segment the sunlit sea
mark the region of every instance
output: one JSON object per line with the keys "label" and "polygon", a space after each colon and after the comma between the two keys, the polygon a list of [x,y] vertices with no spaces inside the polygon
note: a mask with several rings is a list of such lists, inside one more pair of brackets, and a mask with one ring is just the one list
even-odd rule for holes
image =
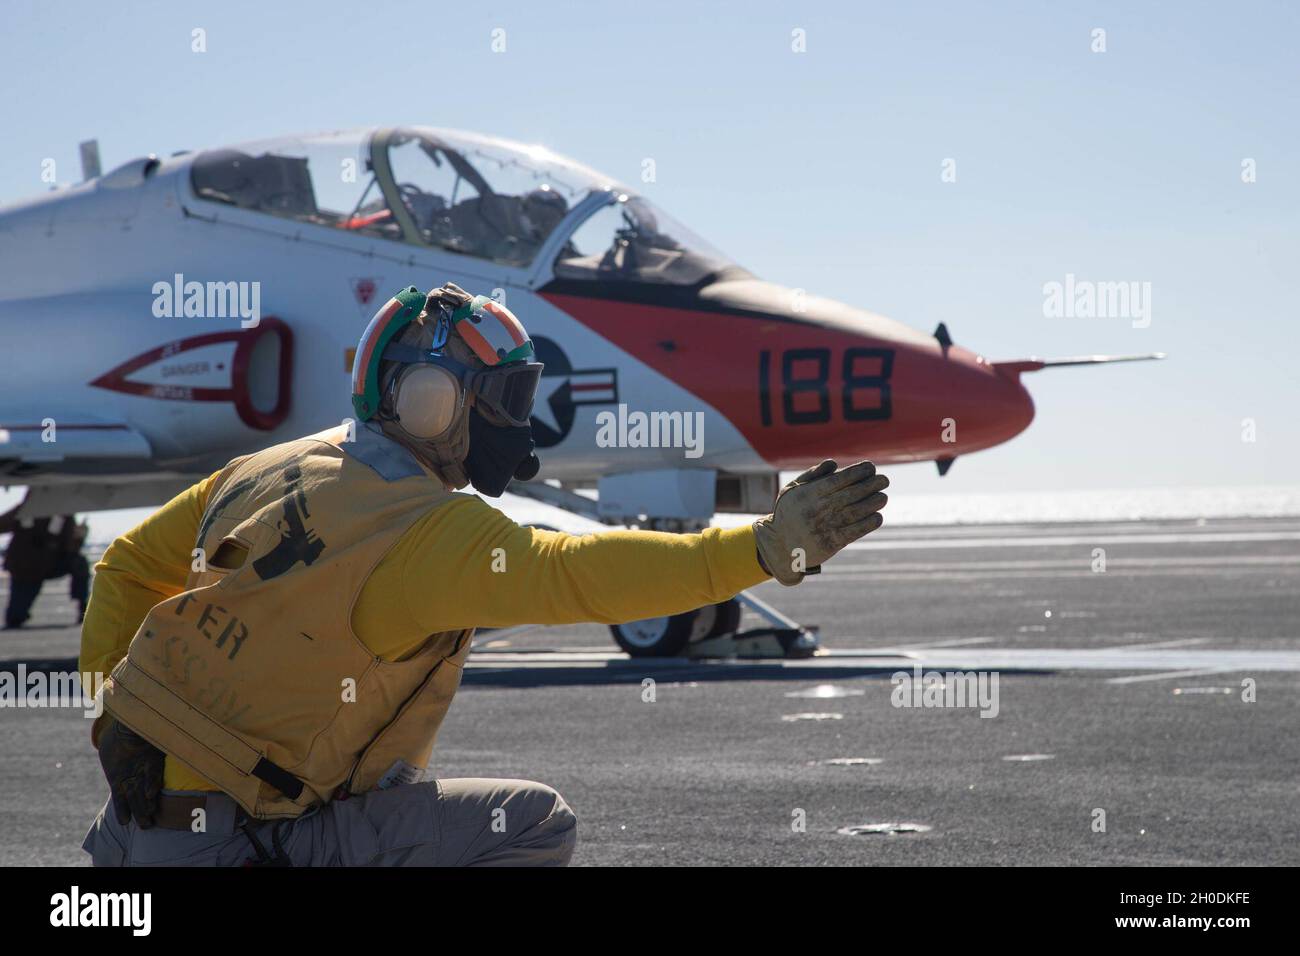
{"label": "sunlit sea", "polygon": [[[1198,487],[968,494],[891,495],[887,515],[889,527],[989,524],[1300,516],[1300,485]],[[518,521],[539,524],[577,533],[601,529],[602,525],[517,496],[505,495],[496,505]],[[135,525],[150,513],[147,508],[90,514],[89,551],[99,550],[119,534]],[[730,527],[751,520],[750,516],[718,515],[717,524]],[[17,493],[0,493],[0,508],[6,509],[18,500]]]}

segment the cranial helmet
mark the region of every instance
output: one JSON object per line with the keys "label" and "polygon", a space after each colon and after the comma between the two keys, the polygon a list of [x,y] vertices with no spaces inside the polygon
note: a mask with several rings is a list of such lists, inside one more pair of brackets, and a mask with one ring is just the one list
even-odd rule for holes
{"label": "cranial helmet", "polygon": [[385,433],[408,448],[437,473],[449,487],[460,488],[471,482],[478,491],[494,496],[501,494],[512,477],[526,480],[536,474],[539,463],[533,453],[529,416],[542,369],[523,325],[505,306],[485,296],[473,296],[451,283],[424,295],[414,286],[401,291],[381,307],[362,334],[353,367],[352,402],[359,421],[376,420]]}

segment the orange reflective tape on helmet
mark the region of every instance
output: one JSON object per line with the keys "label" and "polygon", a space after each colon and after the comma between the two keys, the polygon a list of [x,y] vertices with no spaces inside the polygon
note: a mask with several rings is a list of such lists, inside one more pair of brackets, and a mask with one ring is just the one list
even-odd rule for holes
{"label": "orange reflective tape on helmet", "polygon": [[488,297],[480,295],[453,313],[454,329],[485,365],[490,367],[514,361],[531,361],[535,355],[532,344],[522,324],[508,308]]}

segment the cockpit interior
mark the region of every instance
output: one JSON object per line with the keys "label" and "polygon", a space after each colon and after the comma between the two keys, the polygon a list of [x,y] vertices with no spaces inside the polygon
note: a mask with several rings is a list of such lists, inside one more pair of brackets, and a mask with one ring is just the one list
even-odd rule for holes
{"label": "cockpit interior", "polygon": [[408,126],[394,129],[332,133],[262,142],[199,153],[191,167],[191,185],[198,198],[336,230],[455,253],[518,268],[534,267],[544,248],[554,249],[551,268],[557,279],[636,282],[696,286],[725,274],[748,274],[641,197],[598,173],[546,150],[497,139]]}

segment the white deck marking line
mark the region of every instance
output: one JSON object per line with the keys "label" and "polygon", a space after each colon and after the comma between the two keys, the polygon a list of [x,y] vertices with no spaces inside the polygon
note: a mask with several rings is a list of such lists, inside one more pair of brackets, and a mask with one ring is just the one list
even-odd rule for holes
{"label": "white deck marking line", "polygon": [[[851,564],[839,562],[823,565],[822,574],[848,573],[874,570],[898,573],[907,572],[928,572],[967,571],[977,566],[981,570],[1019,570],[1076,569],[1091,570],[1091,556],[1089,552],[1073,559],[1057,559],[990,561],[981,559],[943,562],[902,562],[893,560]],[[1206,555],[1194,557],[1113,557],[1108,560],[1108,570],[1143,568],[1179,567],[1184,568],[1212,568],[1226,566],[1251,567],[1267,567],[1300,565],[1300,556],[1280,555],[1270,556]]]}
{"label": "white deck marking line", "polygon": [[1123,650],[1169,648],[1208,643],[1209,638],[1188,638],[1174,640],[1109,646],[1106,650]]}
{"label": "white deck marking line", "polygon": [[[813,575],[805,579],[802,586],[823,586],[861,581],[914,581],[937,580],[951,581],[974,580],[1012,580],[1030,578],[1073,578],[1091,576],[1103,579],[1108,576],[1128,578],[1151,577],[1204,577],[1208,575],[1221,576],[1236,574],[1257,573],[1238,568],[1218,568],[1210,564],[1197,569],[1169,567],[1165,568],[1130,568],[1097,573],[1084,566],[1071,570],[1046,570],[986,571],[980,570],[977,562],[972,562],[969,570],[922,573],[895,573],[883,565],[870,572]],[[1294,574],[1294,571],[1275,570],[1271,573]]]}
{"label": "white deck marking line", "polygon": [[994,649],[939,651],[934,653],[916,652],[923,665],[943,670],[947,664],[969,669],[995,670],[1001,667],[1024,669],[1141,671],[1205,670],[1236,671],[1300,671],[1300,651],[1291,650],[1177,649],[1039,649]]}
{"label": "white deck marking line", "polygon": [[1122,544],[1233,543],[1271,541],[1300,541],[1300,532],[1222,532],[1180,533],[1106,534],[1092,535],[927,539],[908,539],[896,540],[872,538],[852,543],[845,550],[949,549],[954,548],[1010,547],[1051,547],[1081,545]]}
{"label": "white deck marking line", "polygon": [[497,651],[475,652],[466,663],[471,668],[635,667],[658,670],[703,667],[728,669],[748,667],[842,669],[905,670],[917,667],[927,670],[994,671],[1103,671],[1122,672],[1145,671],[1163,673],[1300,672],[1300,650],[1166,649],[1099,649],[919,648],[909,651],[884,648],[840,651],[804,660],[722,660],[694,661],[681,658],[632,659],[617,651],[550,653]]}
{"label": "white deck marking line", "polygon": [[915,643],[888,645],[881,648],[881,651],[940,648],[990,643],[995,639],[990,637],[977,637],[973,638],[962,638],[943,640],[924,641]]}
{"label": "white deck marking line", "polygon": [[[899,635],[898,638],[908,643],[886,644],[865,648],[844,649],[840,648],[825,648],[821,657],[834,657],[847,656],[854,657],[876,655],[898,648],[958,646],[962,643],[987,643],[1008,638],[1006,634],[992,636],[961,637],[937,635],[932,638],[924,639],[914,635]],[[872,640],[872,637],[853,635],[836,636],[836,640]]]}
{"label": "white deck marking line", "polygon": [[1127,684],[1141,682],[1156,681],[1187,677],[1196,677],[1231,672],[1231,669],[1219,668],[1207,668],[1209,669],[1187,670],[1109,678],[1106,682],[1110,684]]}

